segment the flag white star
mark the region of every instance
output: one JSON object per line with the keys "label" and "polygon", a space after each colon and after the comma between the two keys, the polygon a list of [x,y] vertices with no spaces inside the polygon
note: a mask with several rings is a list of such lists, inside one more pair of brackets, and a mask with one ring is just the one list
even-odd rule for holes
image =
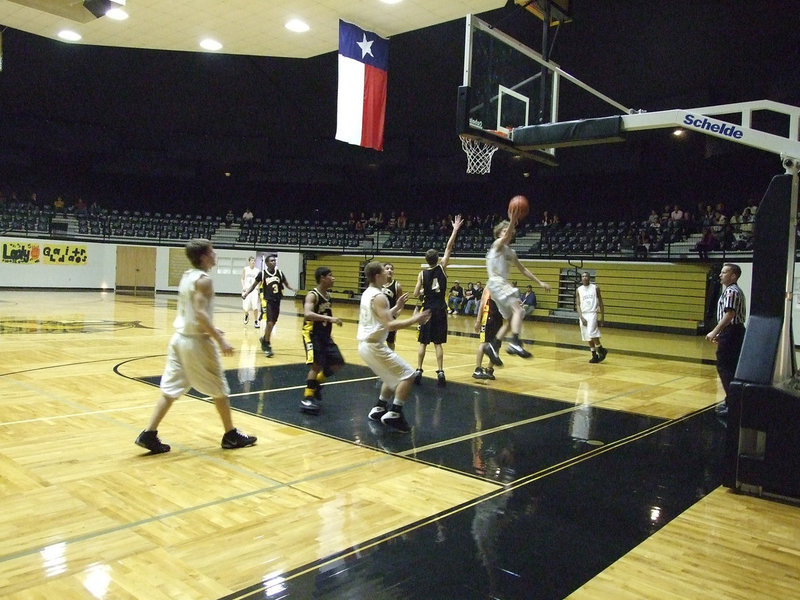
{"label": "flag white star", "polygon": [[374,41],[367,41],[366,35],[364,32],[363,36],[363,40],[361,42],[357,42],[357,45],[361,48],[362,54],[362,60],[366,55],[375,56],[372,52],[371,47]]}

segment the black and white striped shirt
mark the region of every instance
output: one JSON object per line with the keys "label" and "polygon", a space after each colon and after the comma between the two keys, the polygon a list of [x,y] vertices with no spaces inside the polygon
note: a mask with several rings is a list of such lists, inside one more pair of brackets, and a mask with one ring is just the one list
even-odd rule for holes
{"label": "black and white striped shirt", "polygon": [[746,302],[744,294],[737,284],[733,283],[724,289],[719,298],[717,306],[717,321],[719,322],[723,317],[726,311],[733,310],[735,315],[731,325],[743,325],[746,319]]}

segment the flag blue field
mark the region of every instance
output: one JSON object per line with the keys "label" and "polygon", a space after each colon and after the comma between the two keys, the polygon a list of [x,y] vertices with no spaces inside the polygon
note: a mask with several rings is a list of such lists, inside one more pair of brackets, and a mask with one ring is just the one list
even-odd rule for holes
{"label": "flag blue field", "polygon": [[383,151],[388,69],[388,40],[348,22],[340,21],[340,34],[338,64],[337,129],[335,139],[348,143]]}

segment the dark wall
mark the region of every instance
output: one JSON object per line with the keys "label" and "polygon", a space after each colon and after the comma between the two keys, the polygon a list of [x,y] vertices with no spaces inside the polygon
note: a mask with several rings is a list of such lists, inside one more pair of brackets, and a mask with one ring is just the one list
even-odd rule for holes
{"label": "dark wall", "polygon": [[[317,209],[332,216],[352,211],[399,210],[422,217],[459,212],[501,212],[509,197],[520,192],[531,197],[534,215],[546,209],[560,214],[564,220],[596,220],[646,215],[650,208],[676,202],[693,208],[700,200],[736,206],[762,193],[771,176],[781,171],[779,158],[734,146],[698,140],[678,145],[666,133],[632,137],[627,143],[559,151],[560,168],[544,167],[497,152],[490,176],[465,175],[466,160],[455,133],[455,99],[463,68],[463,24],[461,20],[392,37],[385,151],[380,153],[335,142],[336,53],[305,60],[153,51],[69,45],[10,30],[4,32],[4,67],[0,79],[0,186],[24,194],[35,189],[47,200],[59,193],[116,206],[217,214],[252,206],[258,215],[298,216]],[[765,1],[756,14],[751,5],[718,1],[657,3],[633,1],[575,2],[574,21],[558,30],[552,57],[565,69],[627,106],[656,110],[766,98],[800,104],[800,78],[797,73],[797,15],[786,13],[784,3]],[[499,10],[482,15],[501,29],[540,50],[541,23],[526,13]],[[583,106],[564,103],[561,118],[586,117]]]}

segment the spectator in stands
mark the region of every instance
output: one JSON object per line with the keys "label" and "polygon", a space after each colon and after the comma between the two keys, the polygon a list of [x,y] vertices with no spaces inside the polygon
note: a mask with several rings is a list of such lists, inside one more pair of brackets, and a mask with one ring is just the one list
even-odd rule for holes
{"label": "spectator in stands", "polygon": [[88,211],[88,208],[85,201],[80,197],[79,197],[74,206],[74,211],[76,215],[86,215]]}
{"label": "spectator in stands", "polygon": [[637,258],[646,258],[651,248],[651,239],[647,231],[641,228],[638,233],[637,240],[634,249],[634,253]]}
{"label": "spectator in stands", "polygon": [[746,207],[743,211],[740,220],[740,224],[739,229],[742,234],[748,236],[752,233],[753,229],[754,221],[755,220],[750,207]]}
{"label": "spectator in stands", "polygon": [[551,225],[552,228],[556,228],[560,227],[561,223],[559,215],[556,213],[554,213],[552,218]]}
{"label": "spectator in stands", "polygon": [[392,211],[389,218],[387,225],[387,227],[389,231],[393,231],[397,226],[397,219],[396,215],[394,211]]}
{"label": "spectator in stands", "polygon": [[672,238],[674,242],[682,239],[683,235],[684,217],[684,212],[679,205],[675,204],[671,213],[670,214],[669,229],[673,234]]}
{"label": "spectator in stands", "polygon": [[99,203],[95,200],[93,200],[89,208],[89,213],[94,216],[99,216],[102,212],[102,208]]}
{"label": "spectator in stands", "polygon": [[544,210],[541,218],[539,224],[544,227],[549,227],[552,223],[552,219],[549,214],[547,210]]}
{"label": "spectator in stands", "polygon": [[710,227],[706,227],[703,232],[701,239],[696,245],[695,249],[698,253],[701,259],[708,259],[708,253],[718,249],[719,245]]}
{"label": "spectator in stands", "polygon": [[468,282],[467,286],[464,291],[464,298],[462,303],[462,307],[460,313],[463,315],[470,314],[467,311],[467,307],[469,303],[473,300],[474,296],[474,286],[473,282]]}
{"label": "spectator in stands", "polygon": [[248,206],[248,209],[247,207],[242,215],[242,223],[245,224],[251,224],[254,219],[254,215],[250,208]]}
{"label": "spectator in stands", "polygon": [[407,226],[407,218],[404,211],[401,211],[400,215],[397,218],[397,228],[400,229],[405,229]]}
{"label": "spectator in stands", "polygon": [[522,297],[522,302],[524,310],[524,318],[531,316],[537,306],[537,301],[535,293],[533,290],[531,285],[528,285],[525,292]]}
{"label": "spectator in stands", "polygon": [[59,194],[55,200],[53,204],[54,212],[64,214],[66,207],[65,202]]}
{"label": "spectator in stands", "polygon": [[472,297],[466,304],[464,310],[464,315],[477,315],[478,310],[483,292],[483,287],[480,281],[474,284],[472,292]]}
{"label": "spectator in stands", "polygon": [[235,220],[235,216],[232,210],[230,209],[229,208],[225,216],[225,226],[230,228],[233,224]]}
{"label": "spectator in stands", "polygon": [[453,314],[459,312],[464,301],[464,290],[457,279],[450,290],[448,302],[448,314]]}

